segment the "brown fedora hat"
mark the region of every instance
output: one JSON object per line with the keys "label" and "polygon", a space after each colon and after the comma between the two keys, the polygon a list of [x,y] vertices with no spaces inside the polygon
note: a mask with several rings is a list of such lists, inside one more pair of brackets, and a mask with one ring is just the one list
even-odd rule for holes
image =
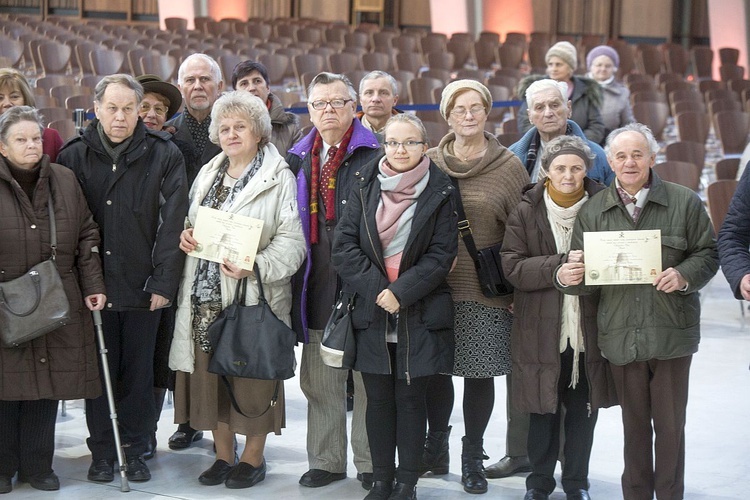
{"label": "brown fedora hat", "polygon": [[169,100],[168,110],[166,119],[169,120],[177,113],[182,105],[182,96],[178,88],[170,83],[166,82],[156,75],[148,74],[136,77],[136,80],[144,87],[144,93],[154,93],[159,94],[165,97]]}

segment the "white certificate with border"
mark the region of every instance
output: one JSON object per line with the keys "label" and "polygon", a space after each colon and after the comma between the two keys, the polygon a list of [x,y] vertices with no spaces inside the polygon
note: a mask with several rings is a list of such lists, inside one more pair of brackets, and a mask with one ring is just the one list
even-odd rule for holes
{"label": "white certificate with border", "polygon": [[223,264],[225,258],[244,269],[252,270],[259,243],[264,222],[263,220],[227,212],[207,207],[201,206],[198,210],[193,233],[193,237],[198,243],[197,248],[188,255]]}
{"label": "white certificate with border", "polygon": [[585,271],[585,285],[651,284],[661,271],[661,230],[633,230],[631,231],[611,231],[583,232]]}

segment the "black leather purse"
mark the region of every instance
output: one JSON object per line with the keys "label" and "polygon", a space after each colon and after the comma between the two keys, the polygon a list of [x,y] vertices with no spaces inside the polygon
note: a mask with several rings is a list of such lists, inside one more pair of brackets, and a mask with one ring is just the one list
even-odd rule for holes
{"label": "black leather purse", "polygon": [[70,307],[55,261],[57,244],[56,233],[56,224],[52,199],[50,194],[48,206],[50,225],[50,242],[52,254],[50,258],[34,266],[23,275],[11,281],[0,283],[0,343],[5,347],[16,347],[57,329],[66,324],[69,319]]}
{"label": "black leather purse", "polygon": [[354,306],[354,296],[343,293],[334,306],[332,313],[326,325],[320,346],[320,353],[323,363],[330,367],[342,369],[352,369],[355,363],[356,355],[356,348],[354,332],[352,325],[351,312]]}
{"label": "black leather purse", "polygon": [[503,244],[498,244],[479,250],[477,249],[473,238],[470,224],[465,214],[457,179],[450,177],[455,187],[457,200],[456,207],[459,220],[458,225],[459,233],[462,238],[469,254],[474,262],[479,283],[484,296],[489,297],[507,296],[513,293],[513,285],[505,278],[502,267],[500,251]]}
{"label": "black leather purse", "polygon": [[238,281],[236,294],[233,303],[223,310],[208,328],[207,335],[213,350],[213,354],[209,362],[208,371],[221,376],[235,410],[248,418],[257,418],[275,405],[279,390],[278,381],[272,399],[265,411],[259,415],[249,416],[243,413],[239,407],[227,377],[236,377],[269,380],[285,380],[293,377],[296,362],[294,350],[296,335],[292,329],[276,317],[265,298],[259,270],[256,263],[254,269],[259,289],[258,303],[251,306],[244,306],[247,286],[247,278]]}

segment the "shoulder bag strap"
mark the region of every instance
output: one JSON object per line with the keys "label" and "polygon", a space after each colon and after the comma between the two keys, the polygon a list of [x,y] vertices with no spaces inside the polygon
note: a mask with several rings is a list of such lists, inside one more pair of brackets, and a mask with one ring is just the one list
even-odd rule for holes
{"label": "shoulder bag strap", "polygon": [[459,187],[458,179],[451,177],[450,178],[456,190],[456,194],[457,198],[456,209],[459,218],[458,225],[459,233],[467,249],[470,256],[476,265],[478,252],[472,234],[470,223],[467,218],[464,209],[461,194]]}
{"label": "shoulder bag strap", "polygon": [[221,379],[228,393],[232,406],[238,413],[247,418],[251,419],[260,417],[267,413],[271,408],[275,407],[277,403],[280,385],[281,381],[277,380],[275,382],[274,392],[268,405],[261,413],[253,416],[246,415],[240,408],[234,393],[233,388],[228,379],[225,375],[221,375]]}
{"label": "shoulder bag strap", "polygon": [[56,222],[54,212],[54,208],[52,196],[50,191],[48,199],[48,208],[50,228],[50,235],[51,257],[53,261],[56,259],[56,249],[57,245],[56,230]]}
{"label": "shoulder bag strap", "polygon": [[255,262],[253,268],[254,273],[258,284],[259,292],[259,301],[261,301],[265,302],[266,300],[264,294],[263,286],[262,281],[260,275],[259,268],[257,262]]}

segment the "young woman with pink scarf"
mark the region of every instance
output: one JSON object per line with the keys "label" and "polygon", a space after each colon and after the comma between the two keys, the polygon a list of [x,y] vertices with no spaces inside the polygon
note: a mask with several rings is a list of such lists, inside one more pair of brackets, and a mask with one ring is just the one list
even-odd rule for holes
{"label": "young woman with pink scarf", "polygon": [[[413,115],[401,114],[392,117],[385,126],[385,157],[363,169],[336,230],[332,257],[333,263],[343,283],[343,292],[354,296],[352,320],[356,335],[357,355],[355,369],[362,373],[368,399],[367,428],[373,463],[373,486],[365,500],[416,499],[416,485],[426,429],[425,391],[429,380],[435,374],[449,372],[453,365],[453,303],[446,279],[457,253],[456,219],[451,181],[425,154],[427,147],[426,131],[420,120]],[[398,470],[394,461],[398,449]]]}

